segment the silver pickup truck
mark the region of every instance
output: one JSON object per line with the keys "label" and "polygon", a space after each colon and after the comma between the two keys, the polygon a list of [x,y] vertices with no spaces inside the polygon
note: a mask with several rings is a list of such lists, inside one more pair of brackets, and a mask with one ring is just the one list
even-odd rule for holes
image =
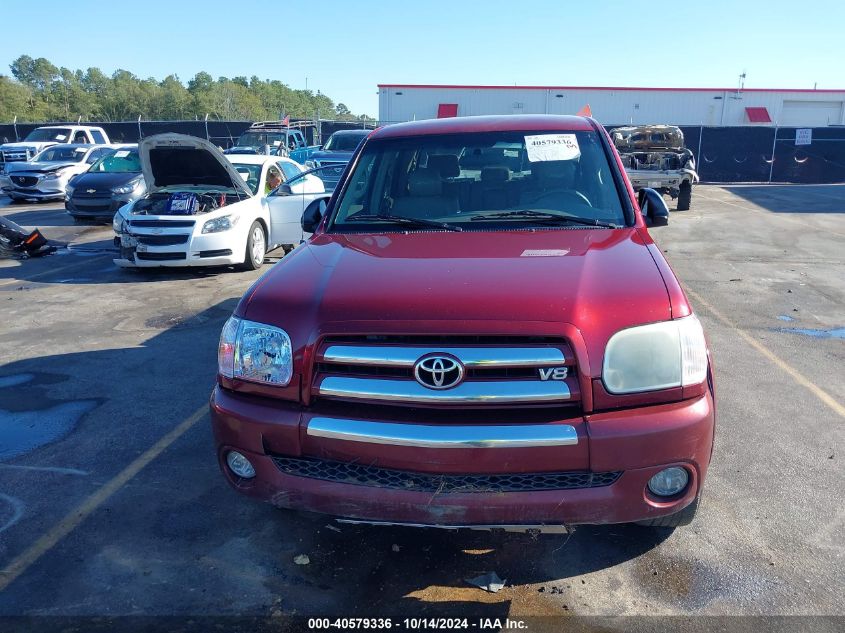
{"label": "silver pickup truck", "polygon": [[634,189],[652,188],[677,200],[677,210],[689,210],[691,203],[692,185],[699,181],[693,153],[685,147],[683,133],[678,127],[665,125],[644,125],[614,128],[610,133]]}

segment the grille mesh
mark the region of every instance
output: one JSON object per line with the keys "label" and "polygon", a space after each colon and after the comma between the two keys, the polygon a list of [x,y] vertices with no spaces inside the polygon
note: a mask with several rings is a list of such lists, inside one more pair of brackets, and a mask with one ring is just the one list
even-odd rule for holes
{"label": "grille mesh", "polygon": [[274,457],[274,462],[283,473],[296,476],[355,485],[420,492],[457,493],[483,493],[573,489],[599,487],[611,485],[622,475],[621,471],[598,473],[585,472],[519,473],[476,475],[443,475],[402,471],[350,463],[303,458]]}

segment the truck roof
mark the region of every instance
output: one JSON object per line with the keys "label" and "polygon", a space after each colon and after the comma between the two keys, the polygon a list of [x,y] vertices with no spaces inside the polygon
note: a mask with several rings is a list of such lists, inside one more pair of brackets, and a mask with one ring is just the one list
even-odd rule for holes
{"label": "truck roof", "polygon": [[38,126],[38,127],[34,129],[52,129],[73,127],[74,128],[99,129],[103,129],[101,127],[97,126],[69,123],[64,124],[59,124]]}
{"label": "truck roof", "polygon": [[377,139],[411,137],[423,135],[454,134],[473,132],[521,131],[551,130],[568,131],[590,131],[595,129],[591,120],[585,117],[558,115],[508,115],[494,116],[481,116],[457,117],[406,122],[382,127],[372,133],[371,138]]}

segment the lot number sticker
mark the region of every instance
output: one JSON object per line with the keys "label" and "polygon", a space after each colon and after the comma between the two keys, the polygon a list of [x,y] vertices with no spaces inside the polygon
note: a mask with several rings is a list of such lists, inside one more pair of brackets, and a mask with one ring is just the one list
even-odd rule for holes
{"label": "lot number sticker", "polygon": [[529,162],[555,161],[562,160],[572,160],[580,156],[580,148],[575,134],[549,134],[545,135],[539,135],[525,136],[525,143]]}

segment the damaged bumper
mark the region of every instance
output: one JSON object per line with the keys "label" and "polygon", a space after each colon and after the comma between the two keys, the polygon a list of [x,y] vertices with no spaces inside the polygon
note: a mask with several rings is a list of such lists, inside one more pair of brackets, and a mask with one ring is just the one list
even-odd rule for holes
{"label": "damaged bumper", "polygon": [[[515,429],[525,429],[525,424],[477,426],[495,442],[445,448],[429,442],[428,428],[449,435],[450,426],[367,421],[370,429],[355,436],[357,426],[345,426],[347,432],[324,433],[324,428],[342,429],[349,419],[320,416],[303,410],[296,405],[236,394],[217,386],[211,397],[211,415],[220,467],[230,484],[239,492],[287,508],[323,513],[357,522],[403,524],[418,526],[533,529],[554,526],[631,522],[672,514],[682,509],[697,497],[710,459],[715,422],[712,394],[681,402],[553,421],[542,426],[544,435],[532,439],[530,431],[526,445],[501,443]],[[668,466],[681,466],[689,472],[689,484],[678,496],[667,499],[655,499],[647,489],[649,478]],[[226,455],[236,449],[253,465],[256,475],[248,480],[238,477],[227,466]],[[401,437],[422,438],[423,442],[409,445],[397,440],[391,427],[407,427]],[[373,437],[372,425],[384,424],[389,431]]]}
{"label": "damaged bumper", "polygon": [[677,172],[659,172],[647,170],[625,170],[632,185],[636,189],[647,188],[651,188],[659,191],[677,193],[682,182],[696,183],[699,179],[697,173],[691,170],[685,170]]}
{"label": "damaged bumper", "polygon": [[116,241],[121,255],[113,260],[119,267],[130,268],[180,267],[233,265],[243,263],[244,253],[233,250],[233,239],[224,233],[195,235],[175,228],[162,230],[157,233],[122,233]]}

